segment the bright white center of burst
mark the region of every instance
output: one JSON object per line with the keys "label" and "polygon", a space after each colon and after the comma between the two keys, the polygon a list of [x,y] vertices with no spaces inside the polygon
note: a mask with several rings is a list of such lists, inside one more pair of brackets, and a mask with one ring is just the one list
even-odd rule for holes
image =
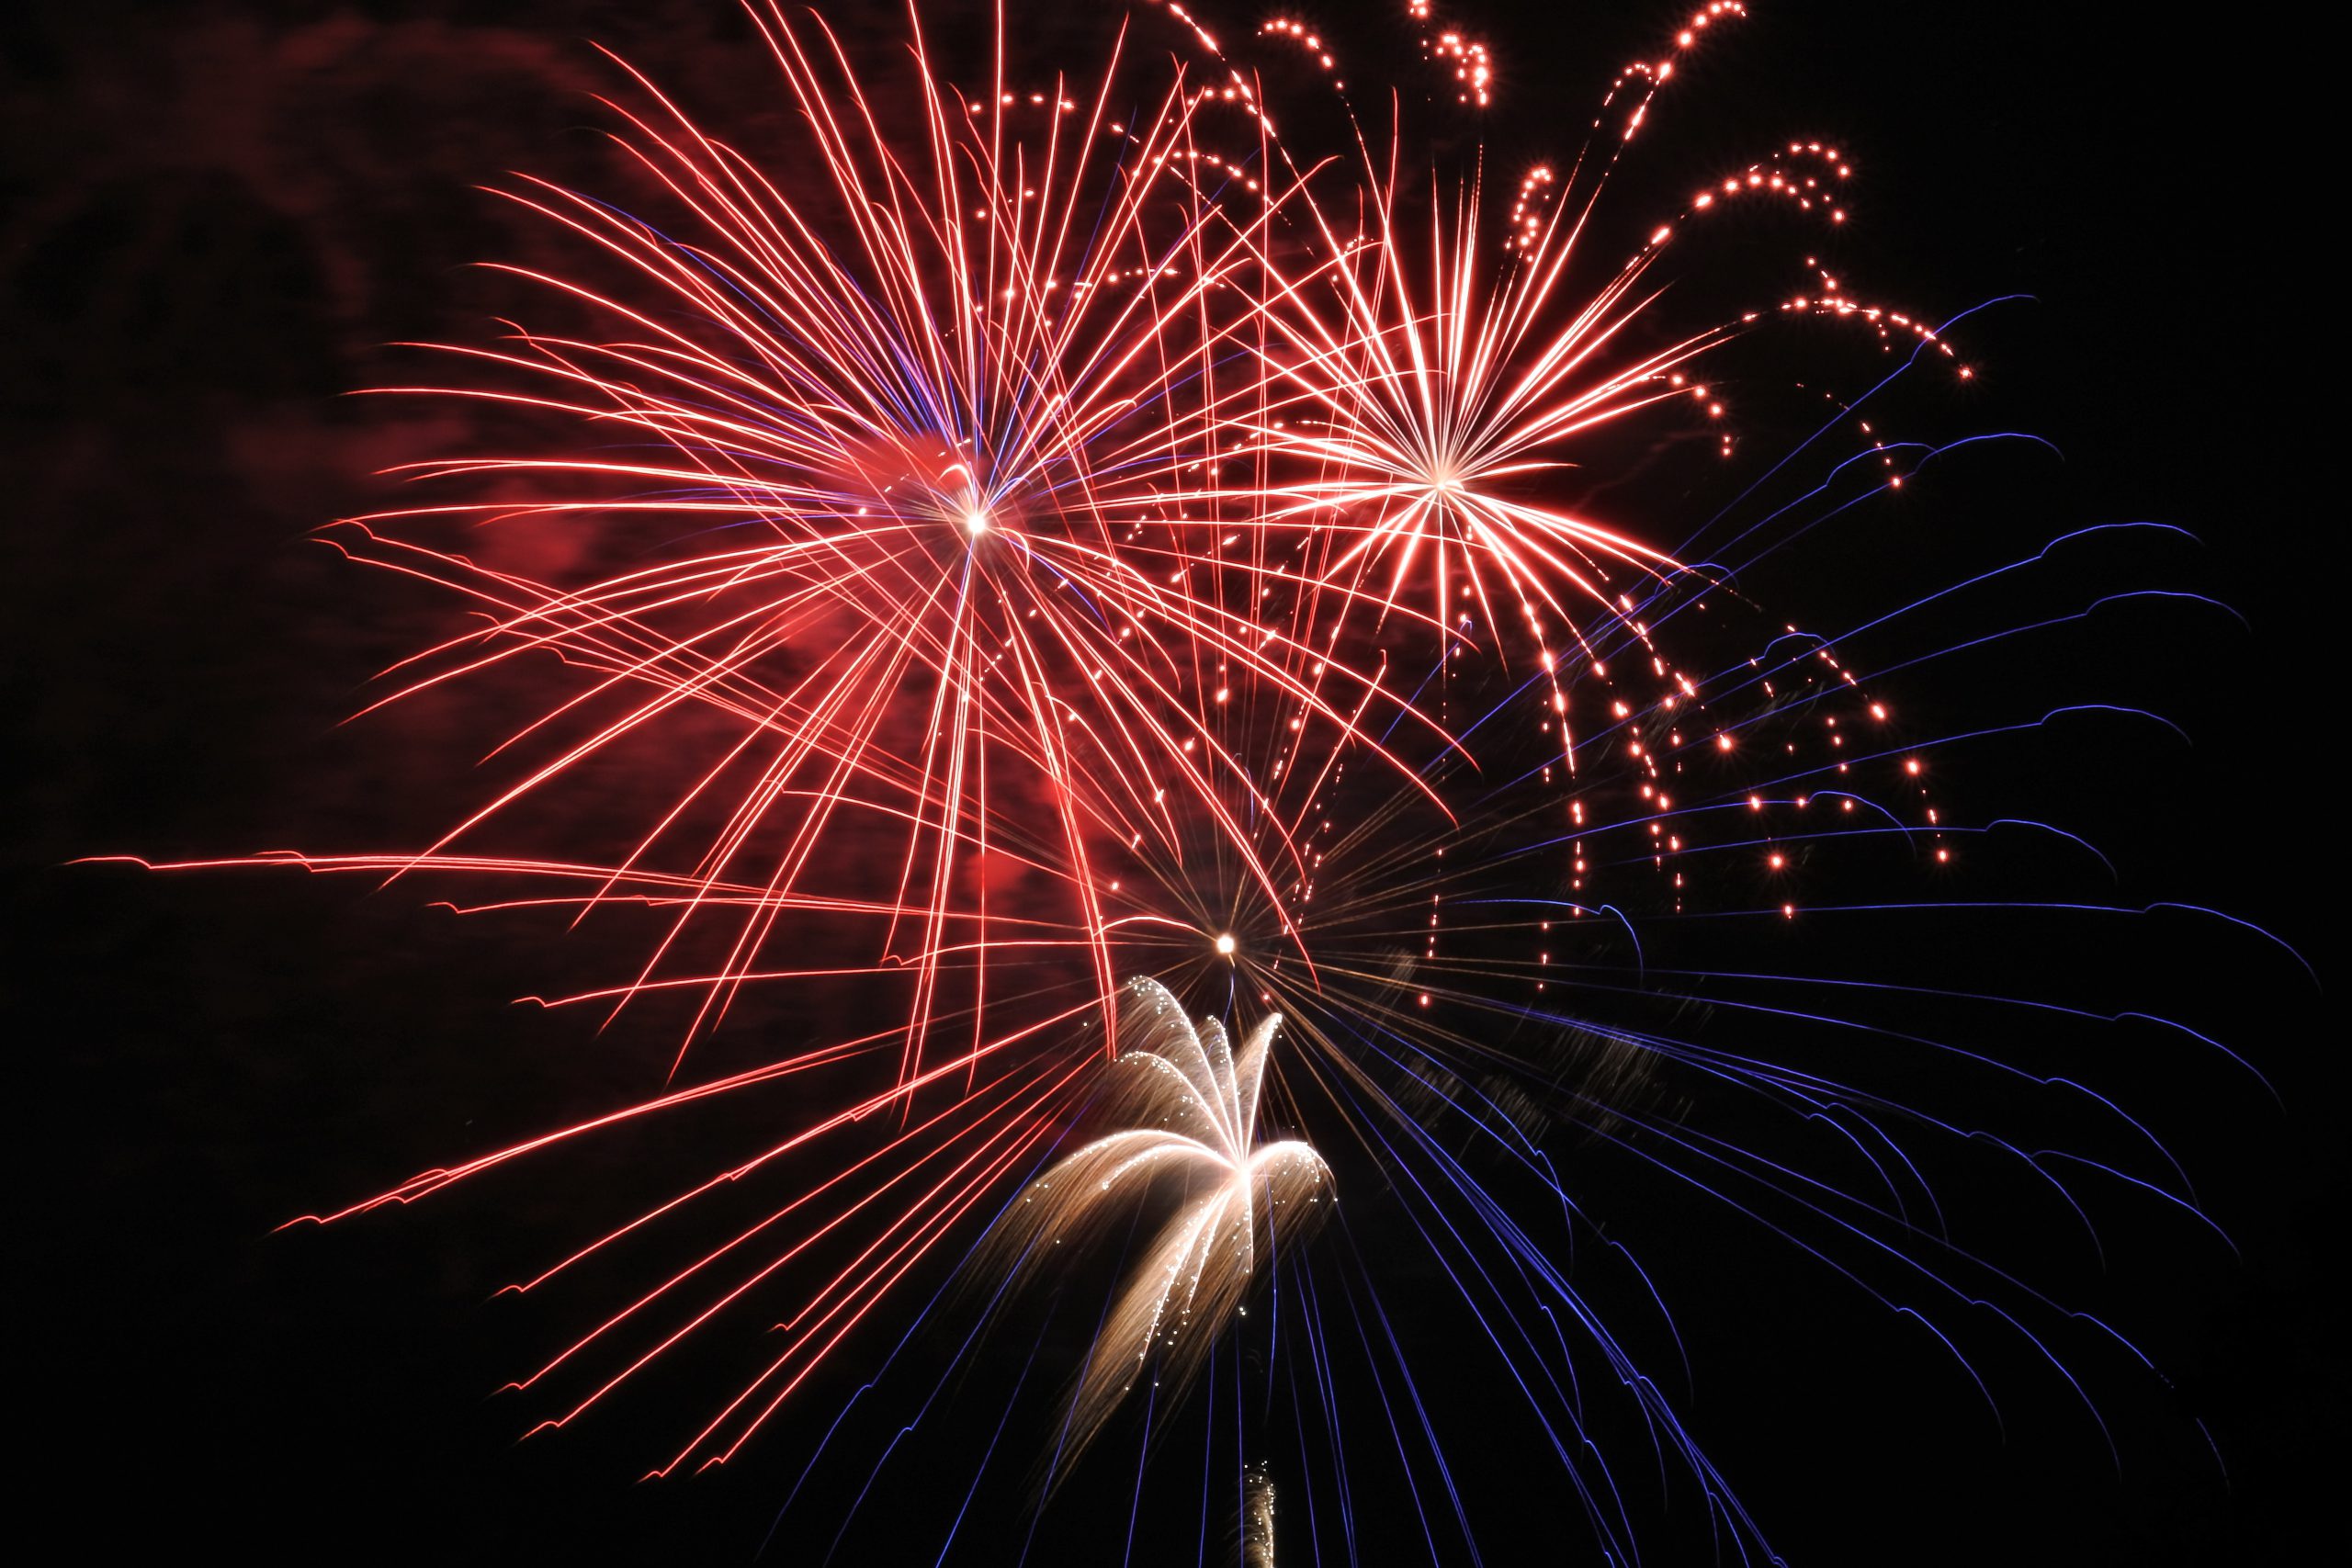
{"label": "bright white center of burst", "polygon": [[977,537],[988,532],[990,526],[990,519],[985,511],[976,508],[967,512],[963,520],[965,528],[969,536]]}
{"label": "bright white center of burst", "polygon": [[1216,938],[1214,944],[1216,951],[1221,955],[1231,956],[1237,950],[1238,945],[1235,938],[1230,933],[1222,933]]}

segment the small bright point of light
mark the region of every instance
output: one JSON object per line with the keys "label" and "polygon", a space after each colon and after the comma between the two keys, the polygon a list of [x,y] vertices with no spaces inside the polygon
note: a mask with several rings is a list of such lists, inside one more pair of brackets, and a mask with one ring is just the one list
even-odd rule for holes
{"label": "small bright point of light", "polygon": [[1221,933],[1215,940],[1214,947],[1220,955],[1230,956],[1237,951],[1238,944],[1235,938],[1229,933]]}
{"label": "small bright point of light", "polygon": [[964,525],[968,535],[976,537],[988,532],[990,527],[990,520],[985,510],[972,509],[964,515]]}

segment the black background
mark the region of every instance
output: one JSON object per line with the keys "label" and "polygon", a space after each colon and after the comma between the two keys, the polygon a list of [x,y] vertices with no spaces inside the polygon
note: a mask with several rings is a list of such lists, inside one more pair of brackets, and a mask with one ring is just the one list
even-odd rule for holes
{"label": "black background", "polygon": [[[644,1089],[653,1054],[508,1003],[595,964],[342,882],[246,875],[165,878],[63,863],[86,854],[195,855],[396,838],[429,796],[432,765],[393,737],[336,729],[368,675],[432,624],[416,606],[302,536],[382,497],[370,473],[431,434],[339,393],[380,375],[384,340],[472,336],[484,309],[463,266],[511,238],[468,185],[511,166],[594,171],[582,91],[609,83],[582,39],[605,40],[716,106],[752,83],[722,5],[519,5],[488,25],[453,6],[21,7],[5,20],[8,515],[13,1095],[19,1129],[18,1444],[33,1454],[22,1528],[72,1530],[97,1561],[225,1548],[274,1558],[745,1561],[789,1477],[781,1455],[690,1483],[633,1486],[628,1431],[515,1445],[516,1411],[486,1396],[553,1331],[481,1299],[572,1197],[562,1172],[448,1211],[323,1231],[272,1228],[446,1157]],[[2319,908],[2335,878],[2335,509],[2320,478],[2334,443],[2320,186],[2290,39],[2276,17],[2240,11],[2164,24],[2113,6],[1770,6],[1702,62],[1657,168],[1711,170],[1784,134],[1838,136],[1860,164],[1858,269],[1928,313],[2024,292],[1990,334],[1979,406],[2063,447],[1988,524],[2027,541],[2086,523],[2153,517],[2202,536],[2187,575],[2253,624],[2139,622],[2155,700],[2196,741],[2067,802],[2124,868],[2127,895],[2208,903],[2261,922],[2333,972]],[[2287,1562],[2343,1473],[2341,1317],[2316,1278],[2341,1232],[2338,1035],[2291,967],[2219,942],[2191,989],[2280,1087],[2285,1111],[2211,1077],[2139,1087],[2245,1258],[2152,1225],[2137,1246],[2186,1256],[2127,1270],[2132,1324],[2177,1379],[2174,1393],[2122,1393],[2118,1414],[2148,1428],[2120,1477],[2047,1392],[2017,1401],[2007,1442],[1909,1387],[1890,1339],[1762,1247],[1674,1263],[1702,1344],[1702,1434],[1792,1562]],[[1524,143],[1674,19],[1667,8],[1560,6],[1484,18],[1504,68],[1494,141]],[[1582,1560],[1581,1524],[1564,1510],[1560,1545],[1490,1542],[1487,1562]],[[322,73],[296,44],[382,26],[373,43]],[[2226,1487],[2188,1450],[2184,1414],[2206,1417],[2232,1466]],[[1816,564],[1824,620],[1876,591]]]}

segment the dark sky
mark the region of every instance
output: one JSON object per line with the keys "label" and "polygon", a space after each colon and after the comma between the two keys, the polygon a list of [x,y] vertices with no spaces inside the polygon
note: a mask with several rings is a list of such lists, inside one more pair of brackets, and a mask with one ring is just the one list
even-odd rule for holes
{"label": "dark sky", "polygon": [[[467,263],[542,243],[470,187],[514,167],[595,181],[602,40],[707,106],[775,106],[727,3],[126,6],[35,0],[0,19],[0,245],[8,508],[12,967],[23,1135],[19,1441],[35,1452],[25,1517],[78,1535],[94,1561],[232,1550],[253,1559],[747,1562],[846,1385],[720,1474],[650,1486],[632,1481],[699,1399],[667,1394],[595,1428],[515,1444],[535,1414],[490,1395],[570,1321],[484,1299],[588,1203],[625,1201],[631,1163],[692,1172],[694,1151],[641,1141],[482,1195],[326,1231],[272,1228],[506,1136],[650,1092],[661,1042],[605,1038],[511,999],[595,975],[601,957],[325,878],[148,876],[75,857],[209,855],[403,840],[447,818],[438,747],[398,723],[340,729],[373,671],[433,633],[438,612],[305,539],[316,525],[383,503],[377,470],[447,438],[447,414],[340,394],[395,373],[389,341],[476,338],[500,297]],[[2298,125],[2301,98],[2276,17],[2219,11],[2183,26],[2101,5],[1860,6],[1773,5],[1707,58],[1647,156],[1668,188],[1788,136],[1837,136],[1860,165],[1853,276],[1933,316],[2019,293],[1984,324],[1981,382],[1939,418],[2046,435],[2064,461],[1989,461],[1918,502],[1879,544],[1796,555],[1773,586],[1823,625],[1867,609],[1905,572],[1962,572],[2089,523],[2153,518],[2191,530],[2202,547],[2123,559],[2115,580],[2217,594],[2247,618],[2127,614],[2059,647],[2080,669],[1989,666],[2019,683],[2098,671],[2113,700],[2160,707],[2194,742],[2007,752],[1953,785],[1965,810],[2046,814],[2097,840],[2120,868],[2114,901],[2208,904],[2267,927],[2333,974],[2320,906],[2336,855],[2325,806],[2333,523],[2314,475],[2327,434]],[[2286,1105],[2163,1051],[2085,1064],[2132,1091],[2243,1252],[2136,1209],[2114,1221],[2108,1272],[2075,1283],[2163,1360],[2175,1386],[2098,1362],[2123,1472],[2042,1368],[1990,1351],[2003,1433],[1883,1314],[1734,1227],[1647,1231],[1700,1366],[1695,1429],[1792,1562],[2280,1562],[2342,1472],[2342,1322],[2316,1277],[2342,1226],[2337,1039],[2294,966],[2203,926],[2126,950],[2111,933],[2032,963],[2145,977],[2149,1002],[2205,1022],[2272,1077]],[[1674,18],[1673,6],[1482,6],[1504,73],[1491,144],[1568,146],[1611,70]],[[1439,1339],[1425,1362],[1468,1425],[1456,1455],[1503,1497],[1487,1562],[1589,1560],[1552,1463],[1476,1427],[1486,1370]],[[1092,1562],[1125,1528],[1128,1492],[1098,1474],[1035,1560]],[[1004,1404],[978,1393],[944,1420],[947,1450],[986,1442]],[[1001,1508],[953,1561],[1013,1561],[1018,1510]],[[1194,1560],[1191,1518],[1141,1529],[1138,1561]],[[926,1522],[942,1505],[919,1461],[881,1512]],[[1364,23],[1359,54],[1419,81],[1400,32]],[[1980,690],[1923,685],[1953,720],[2004,709]],[[791,1523],[773,1561],[818,1562],[825,1540]],[[1378,1535],[1363,1562],[1414,1562],[1419,1540]],[[2056,1030],[2016,1043],[2071,1065],[2078,1043]],[[2016,950],[1990,930],[1987,972],[2030,969]],[[2211,1427],[2231,1473],[2218,1481],[2190,1418]],[[914,1561],[896,1547],[850,1545],[843,1561]],[[2033,1223],[2018,1249],[2061,1251]]]}

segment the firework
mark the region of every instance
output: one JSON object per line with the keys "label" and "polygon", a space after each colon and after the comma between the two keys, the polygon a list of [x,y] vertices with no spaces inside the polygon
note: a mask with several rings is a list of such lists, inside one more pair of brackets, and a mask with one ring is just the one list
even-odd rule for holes
{"label": "firework", "polygon": [[1275,1568],[1275,1498],[1273,1483],[1262,1467],[1254,1467],[1248,1472],[1243,1532],[1243,1568]]}
{"label": "firework", "polygon": [[1140,1378],[1149,1376],[1171,1402],[1194,1377],[1279,1244],[1302,1246],[1322,1224],[1333,1197],[1330,1172],[1310,1145],[1295,1140],[1261,1141],[1258,1133],[1261,1094],[1280,1015],[1264,1017],[1235,1049],[1217,1020],[1188,1021],[1179,1001],[1155,981],[1130,982],[1121,1051],[1101,1092],[1103,1117],[1116,1127],[1065,1155],[1012,1205],[992,1246],[1017,1274],[1051,1268],[1060,1247],[1097,1241],[1153,1187],[1181,1190],[1182,1205],[1158,1227],[1110,1308],[1071,1396],[1062,1463],[1074,1462]]}
{"label": "firework", "polygon": [[[480,619],[402,665],[380,707],[506,682],[529,716],[486,739],[503,780],[423,848],[275,858],[317,871],[486,880],[470,910],[548,908],[643,930],[634,969],[558,1002],[649,1010],[684,1037],[662,1095],[422,1176],[323,1219],[411,1201],[624,1126],[672,1126],[719,1097],[791,1094],[784,1131],[610,1224],[517,1287],[537,1292],[673,1228],[693,1246],[519,1382],[570,1423],[726,1322],[765,1321],[776,1343],[655,1473],[729,1460],[872,1322],[938,1324],[918,1288],[947,1272],[987,1281],[1001,1315],[1045,1293],[1011,1289],[1135,1235],[1053,1438],[1057,1480],[1105,1443],[1139,1382],[1159,1427],[1235,1345],[1252,1290],[1297,1262],[1300,1345],[1262,1350],[1301,1448],[1295,1500],[1350,1499],[1335,1325],[1351,1329],[1424,1531],[1441,1483],[1464,1540],[1476,1538],[1373,1264],[1388,1241],[1300,1247],[1330,1217],[1341,1149],[1379,1174],[1392,1226],[1445,1278],[1461,1339],[1489,1347],[1607,1551],[1630,1559],[1639,1536],[1606,1439],[1638,1429],[1744,1551],[1770,1549],[1654,1371],[1674,1337],[1629,1335],[1563,1259],[1582,1234],[1646,1309],[1649,1276],[1585,1214],[1554,1134],[1746,1217],[1932,1333],[1984,1388],[1944,1315],[1984,1304],[2061,1371],[2075,1311],[1951,1236],[1928,1147],[1994,1142],[2081,1213],[2071,1159],[2203,1217],[2169,1151],[2105,1099],[2084,1154],[1942,1117],[1890,1061],[1928,1059],[2014,1092],[2072,1089],[1987,1046],[2036,999],[1760,964],[1740,944],[1800,922],[1805,878],[1850,889],[1846,912],[1954,908],[1917,889],[1969,836],[1930,793],[1929,757],[1973,738],[1908,729],[1879,671],[1944,655],[1952,640],[1900,642],[1915,603],[1827,637],[1764,613],[1736,581],[1760,553],[1895,487],[1944,448],[1893,441],[1861,406],[1917,365],[1968,375],[1941,328],[1856,294],[1815,257],[1731,314],[1683,324],[1662,300],[1668,267],[1731,206],[1776,200],[1827,230],[1848,222],[1841,149],[1801,139],[1706,183],[1605,257],[1602,193],[1680,63],[1741,6],[1715,3],[1615,79],[1582,155],[1532,164],[1506,209],[1478,172],[1441,179],[1403,111],[1368,136],[1326,34],[1287,18],[1258,32],[1344,96],[1336,152],[1280,123],[1258,70],[1185,8],[1151,6],[1092,73],[1021,78],[1003,21],[980,81],[911,28],[909,76],[888,89],[824,23],[752,11],[797,118],[797,176],[709,131],[646,78],[616,104],[637,202],[525,180],[505,194],[575,243],[579,273],[518,272],[555,321],[458,355],[475,379],[395,391],[469,400],[535,440],[414,466],[457,498],[361,519],[336,536],[350,554],[462,595]],[[1717,468],[1736,450],[1717,366],[1791,319],[1853,326],[1900,363],[1713,518],[1666,524],[1575,499],[1589,455],[1639,437]],[[1493,55],[1417,4],[1405,17],[1465,107],[1496,90]],[[758,1066],[708,1072],[687,1051],[751,1015],[780,1035]],[[1272,1483],[1252,1469],[1238,1500],[1250,1561],[1272,1561]],[[1596,1364],[1626,1395],[1615,1434],[1580,1379]],[[560,541],[527,569],[479,536]],[[1898,1016],[1928,998],[1948,1021],[1923,1033]],[[1261,1138],[1271,1106],[1316,1138]]]}
{"label": "firework", "polygon": [[[865,928],[905,996],[904,1082],[921,1076],[941,1013],[983,1009],[992,970],[1044,950],[1080,949],[1108,996],[1118,864],[1210,821],[1267,887],[1295,873],[1297,848],[1240,827],[1271,812],[1268,784],[1213,718],[1238,688],[1289,711],[1292,769],[1363,733],[1367,714],[1397,707],[1378,682],[1190,579],[1216,571],[1184,505],[1234,392],[1223,342],[1250,312],[1228,303],[1265,209],[1240,227],[1205,195],[1194,123],[1204,95],[1168,74],[1135,115],[1118,57],[1091,87],[968,97],[935,73],[915,33],[920,120],[890,128],[824,25],[754,13],[802,119],[823,193],[782,189],[749,157],[699,129],[650,85],[621,141],[675,218],[659,228],[597,198],[530,181],[509,195],[585,245],[593,282],[525,273],[586,319],[579,334],[520,330],[506,348],[454,352],[510,384],[395,389],[465,397],[580,423],[611,457],[479,455],[415,466],[419,479],[526,487],[534,498],[424,506],[358,521],[347,549],[465,594],[483,624],[413,659],[389,703],[553,656],[571,687],[493,750],[517,776],[424,851],[375,858],[382,869],[508,873],[581,886],[554,903],[662,909],[667,926],[634,979],[591,1000],[690,995],[689,1039],[716,1026],[745,983],[797,972],[769,956],[780,929],[812,917]],[[554,812],[601,761],[647,753],[693,756],[616,858],[590,864],[460,852],[515,815]],[[468,523],[500,529],[610,530],[652,542],[655,563],[560,586],[499,569],[418,536]],[[992,882],[1053,885],[1027,903],[989,897]]]}

